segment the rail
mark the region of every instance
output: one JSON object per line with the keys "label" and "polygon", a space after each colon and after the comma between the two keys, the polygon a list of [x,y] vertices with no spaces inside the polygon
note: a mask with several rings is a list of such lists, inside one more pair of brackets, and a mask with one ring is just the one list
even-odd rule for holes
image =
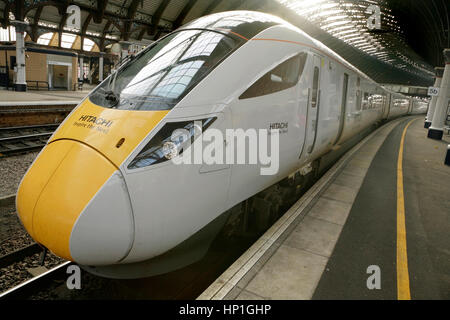
{"label": "rail", "polygon": [[27,246],[10,253],[2,256],[0,258],[0,268],[3,268],[7,266],[20,261],[27,257],[34,255],[34,254],[42,252],[43,250],[38,244],[34,243],[32,244]]}
{"label": "rail", "polygon": [[26,281],[19,285],[0,294],[0,300],[21,300],[26,299],[33,295],[38,293],[44,290],[53,284],[57,280],[64,280],[67,275],[66,274],[67,267],[73,263],[71,262],[65,262],[42,274],[27,281]]}
{"label": "rail", "polygon": [[7,156],[15,154],[38,150],[45,146],[48,140],[58,126],[58,124],[51,124],[53,125],[32,126],[0,128],[0,156]]}

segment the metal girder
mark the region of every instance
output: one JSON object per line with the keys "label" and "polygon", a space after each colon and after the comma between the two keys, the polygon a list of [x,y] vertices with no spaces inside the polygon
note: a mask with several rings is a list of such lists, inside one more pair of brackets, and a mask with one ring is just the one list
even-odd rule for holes
{"label": "metal girder", "polygon": [[86,18],[83,24],[81,31],[81,42],[80,47],[82,52],[83,50],[85,37],[87,30],[88,27],[92,19],[93,15],[91,14],[89,14]]}
{"label": "metal girder", "polygon": [[24,0],[15,0],[13,3],[15,20],[24,21],[25,15],[25,8],[26,8]]}
{"label": "metal girder", "polygon": [[97,9],[93,17],[94,22],[98,24],[101,23],[104,17],[105,12],[107,4],[108,4],[108,0],[97,0]]}
{"label": "metal girder", "polygon": [[155,13],[152,18],[152,25],[150,28],[150,35],[155,35],[162,16],[165,10],[169,4],[171,0],[163,0],[159,7],[157,9]]}
{"label": "metal girder", "polygon": [[104,51],[105,43],[106,34],[111,26],[112,22],[109,20],[108,20],[104,27],[101,38],[99,46],[100,50],[100,51]]}
{"label": "metal girder", "polygon": [[229,5],[227,6],[226,11],[231,10],[236,10],[248,0],[229,0]]}
{"label": "metal girder", "polygon": [[202,16],[208,15],[208,14],[212,13],[221,2],[225,0],[212,0],[208,7],[203,11]]}
{"label": "metal girder", "polygon": [[38,23],[43,10],[43,7],[39,7],[36,11],[34,16],[32,28],[31,37],[34,42],[38,42],[37,41]]}
{"label": "metal girder", "polygon": [[81,34],[84,35],[86,34],[87,30],[88,27],[93,17],[92,13],[91,15],[90,13],[86,18],[84,22],[81,30]]}
{"label": "metal girder", "polygon": [[58,47],[61,48],[61,44],[62,38],[63,29],[67,21],[68,16],[67,12],[67,8],[69,4],[69,1],[67,0],[65,1],[64,1],[63,5],[59,7],[60,9],[61,19],[59,24],[58,33],[59,34],[58,41]]}
{"label": "metal girder", "polygon": [[59,37],[58,38],[58,47],[61,48],[62,40],[63,27],[67,20],[67,14],[64,14],[61,19],[61,21],[58,30]]}
{"label": "metal girder", "polygon": [[124,24],[122,33],[122,37],[125,41],[129,40],[129,38],[131,34],[131,27],[137,11],[139,3],[142,3],[141,0],[133,0],[128,8],[127,17],[125,22],[124,20]]}
{"label": "metal girder", "polygon": [[188,2],[183,9],[176,19],[173,24],[173,29],[175,29],[179,28],[186,17],[190,11],[197,2],[199,0],[189,0]]}
{"label": "metal girder", "polygon": [[246,1],[246,5],[249,10],[257,10],[265,5],[269,1],[267,0],[248,0],[250,1]]}
{"label": "metal girder", "polygon": [[141,41],[143,38],[147,30],[146,28],[141,28],[141,31],[139,32],[137,40]]}

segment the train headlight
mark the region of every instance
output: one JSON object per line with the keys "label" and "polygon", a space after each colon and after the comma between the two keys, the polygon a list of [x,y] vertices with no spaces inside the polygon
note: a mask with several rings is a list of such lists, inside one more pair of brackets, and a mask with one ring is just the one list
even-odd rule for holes
{"label": "train headlight", "polygon": [[209,118],[193,121],[175,122],[167,123],[150,141],[140,152],[130,164],[129,163],[128,169],[135,169],[142,168],[166,162],[173,159],[182,154],[187,147],[193,144],[193,143],[202,133],[208,129],[217,118]]}
{"label": "train headlight", "polygon": [[178,147],[178,145],[173,142],[165,142],[163,146],[163,151],[167,160],[171,160],[177,157],[179,152]]}

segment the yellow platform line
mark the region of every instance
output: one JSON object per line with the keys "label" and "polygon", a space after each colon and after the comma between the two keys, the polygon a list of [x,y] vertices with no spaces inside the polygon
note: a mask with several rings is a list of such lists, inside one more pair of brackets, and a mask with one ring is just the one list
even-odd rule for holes
{"label": "yellow platform line", "polygon": [[408,266],[407,251],[406,226],[405,221],[404,187],[403,184],[403,160],[404,144],[407,131],[409,127],[417,119],[410,121],[404,129],[400,145],[397,169],[397,292],[398,300],[411,300],[410,290],[410,286]]}

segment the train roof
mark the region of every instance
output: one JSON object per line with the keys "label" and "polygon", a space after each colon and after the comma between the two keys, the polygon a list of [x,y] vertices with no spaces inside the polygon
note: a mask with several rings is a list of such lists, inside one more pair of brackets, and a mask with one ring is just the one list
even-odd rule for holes
{"label": "train roof", "polygon": [[263,31],[275,26],[284,26],[299,32],[309,39],[319,50],[336,60],[340,63],[351,69],[362,77],[380,86],[381,89],[391,93],[396,93],[381,86],[379,84],[339,55],[334,51],[296,26],[276,16],[264,13],[252,11],[239,10],[237,11],[230,11],[213,14],[199,18],[181,27],[181,29],[198,29],[225,30],[234,33],[247,39],[251,39]]}
{"label": "train roof", "polygon": [[272,15],[259,12],[249,11],[229,11],[210,15],[197,19],[183,26],[182,29],[225,29],[244,37],[249,40],[261,32],[271,27],[278,25],[291,25],[282,19]]}

